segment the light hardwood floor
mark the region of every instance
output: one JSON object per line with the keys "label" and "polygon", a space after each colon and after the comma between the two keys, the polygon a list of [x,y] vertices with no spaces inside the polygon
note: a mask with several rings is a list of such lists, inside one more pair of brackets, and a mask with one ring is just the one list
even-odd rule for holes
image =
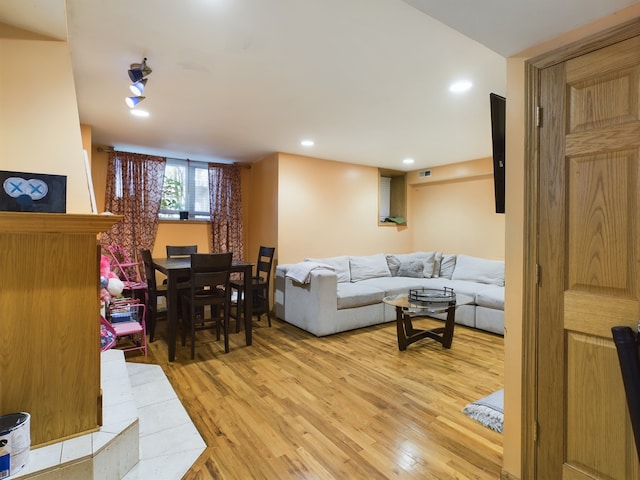
{"label": "light hardwood floor", "polygon": [[[503,337],[456,325],[452,348],[448,351],[432,340],[426,339],[412,345],[404,352],[398,351],[394,323],[319,338],[274,318],[271,329],[264,318],[259,322],[254,320],[253,346],[244,346],[244,332],[231,334],[231,352],[226,354],[210,332],[198,332],[195,362],[189,359],[189,345],[182,347],[178,341],[176,361],[168,364],[164,322],[159,324],[155,342],[151,344],[148,357],[130,357],[130,361],[155,363],[161,365],[208,447],[184,478],[189,480],[200,479],[499,479],[502,462],[502,435],[482,426],[460,411],[466,404],[503,387]],[[420,319],[422,327],[440,322]]]}

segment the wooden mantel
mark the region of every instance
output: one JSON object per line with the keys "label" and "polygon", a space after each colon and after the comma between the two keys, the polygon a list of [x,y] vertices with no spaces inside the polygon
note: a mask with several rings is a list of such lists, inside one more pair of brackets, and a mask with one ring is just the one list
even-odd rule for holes
{"label": "wooden mantel", "polygon": [[107,231],[109,228],[120,220],[122,216],[110,215],[76,214],[36,213],[0,212],[0,233],[43,233],[78,234],[82,235],[87,234],[91,234],[96,235],[101,232]]}
{"label": "wooden mantel", "polygon": [[0,356],[0,415],[24,411],[31,414],[31,445],[36,447],[97,430],[100,422],[99,287],[99,253],[97,236],[120,220],[121,216],[0,212],[0,340],[3,352]]}

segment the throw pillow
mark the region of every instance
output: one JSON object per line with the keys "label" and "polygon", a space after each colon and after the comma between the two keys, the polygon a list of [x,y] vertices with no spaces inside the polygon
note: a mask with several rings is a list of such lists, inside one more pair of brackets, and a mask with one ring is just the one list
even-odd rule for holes
{"label": "throw pillow", "polygon": [[449,279],[451,279],[456,263],[456,254],[442,254],[440,262],[440,266],[439,277]]}
{"label": "throw pillow", "polygon": [[411,260],[413,261],[405,262],[401,263],[399,267],[397,272],[397,276],[402,277],[423,278],[424,274],[424,262],[417,260]]}
{"label": "throw pillow", "polygon": [[496,285],[500,286],[504,286],[504,261],[489,260],[465,255],[458,255],[455,268],[452,276],[452,280],[463,280]]}
{"label": "throw pillow", "polygon": [[397,273],[401,263],[401,261],[397,256],[392,254],[389,254],[385,256],[389,270],[390,270],[391,276],[397,276]]}
{"label": "throw pillow", "polygon": [[384,277],[390,277],[391,275],[385,256],[382,254],[373,254],[375,255],[361,256],[349,256],[350,264],[351,283],[371,278]]}
{"label": "throw pillow", "polygon": [[310,261],[325,264],[334,267],[337,278],[337,282],[351,282],[350,271],[349,257],[345,255],[346,256],[339,256],[324,258],[305,258],[305,261]]}
{"label": "throw pillow", "polygon": [[436,278],[440,277],[441,262],[443,257],[443,256],[442,252],[435,252],[434,259],[434,265],[433,269],[432,278]]}
{"label": "throw pillow", "polygon": [[[435,257],[435,252],[420,252],[422,251],[405,254],[395,254],[386,256],[390,271],[393,273],[396,263],[399,269],[400,263],[415,261],[422,261],[424,266],[423,271],[423,278],[431,278],[433,273]],[[395,270],[397,276],[397,267]]]}

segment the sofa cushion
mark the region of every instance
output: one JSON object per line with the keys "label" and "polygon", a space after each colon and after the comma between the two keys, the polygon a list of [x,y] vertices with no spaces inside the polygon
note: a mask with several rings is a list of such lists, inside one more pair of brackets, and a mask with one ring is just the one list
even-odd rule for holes
{"label": "sofa cushion", "polygon": [[487,285],[487,287],[479,290],[476,296],[476,304],[479,306],[500,310],[504,310],[504,287],[495,286],[491,285]]}
{"label": "sofa cushion", "polygon": [[351,308],[379,303],[381,303],[385,295],[385,291],[365,283],[360,282],[358,283],[337,283],[337,310]]}
{"label": "sofa cushion", "polygon": [[390,277],[391,275],[385,256],[382,254],[373,254],[375,255],[359,256],[349,256],[350,267],[351,282],[356,282],[370,278],[383,277]]}
{"label": "sofa cushion", "polygon": [[310,261],[319,263],[323,263],[334,267],[338,282],[351,282],[349,257],[345,255],[346,256],[339,256],[323,258],[305,258],[305,261]]}
{"label": "sofa cushion", "polygon": [[368,279],[361,282],[364,285],[370,286],[384,291],[386,296],[400,294],[407,294],[410,289],[423,287],[424,282],[431,281],[423,278],[420,279],[411,277],[404,277],[397,276],[393,277],[381,277]]}
{"label": "sofa cushion", "polygon": [[457,256],[456,263],[451,279],[454,280],[462,280],[488,284],[492,284],[500,286],[504,286],[504,262],[479,258],[460,254]]}

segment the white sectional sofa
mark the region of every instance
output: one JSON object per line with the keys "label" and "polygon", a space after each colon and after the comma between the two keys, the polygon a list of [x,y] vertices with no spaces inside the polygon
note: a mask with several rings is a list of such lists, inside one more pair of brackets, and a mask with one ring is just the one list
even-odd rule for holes
{"label": "white sectional sofa", "polygon": [[285,264],[277,266],[275,282],[275,312],[277,317],[317,336],[322,336],[396,320],[395,308],[382,302],[385,296],[407,292],[411,288],[453,288],[455,292],[471,296],[474,303],[456,306],[456,323],[504,335],[504,262],[479,258],[461,254],[444,254],[440,252],[415,252],[408,254],[380,254],[361,256],[342,256],[326,258],[308,258],[298,264]]}

